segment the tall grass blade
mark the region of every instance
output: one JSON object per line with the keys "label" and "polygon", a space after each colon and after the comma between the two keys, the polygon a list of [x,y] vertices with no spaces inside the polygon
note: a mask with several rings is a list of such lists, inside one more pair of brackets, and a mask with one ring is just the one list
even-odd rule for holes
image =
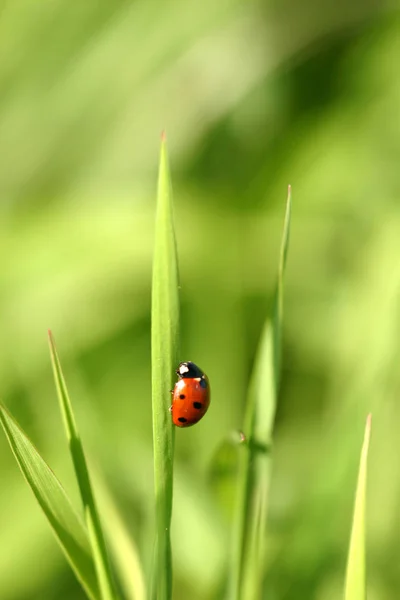
{"label": "tall grass blade", "polygon": [[256,600],[262,596],[261,588],[264,571],[263,567],[265,556],[264,544],[271,462],[270,452],[278,389],[280,368],[281,340],[281,329],[283,305],[283,279],[288,249],[291,212],[291,191],[289,186],[277,279],[271,312],[265,323],[261,337],[249,386],[245,418],[244,433],[247,439],[247,444],[243,444],[240,449],[237,501],[234,525],[234,532],[232,566],[229,585],[229,596],[231,600]]}
{"label": "tall grass blade", "polygon": [[32,490],[40,506],[48,520],[59,543],[66,557],[82,586],[90,599],[97,600],[101,598],[97,583],[96,574],[87,532],[85,526],[74,510],[61,484],[25,434],[4,406],[0,404],[0,421],[17,462],[28,484]]}
{"label": "tall grass blade", "polygon": [[113,563],[119,576],[126,600],[146,600],[147,596],[142,568],[137,548],[127,530],[114,499],[103,478],[97,470],[92,474],[97,494],[100,512],[103,517],[107,540],[108,540],[113,559]]}
{"label": "tall grass blade", "polygon": [[159,172],[152,289],[152,390],[154,469],[156,505],[156,542],[151,591],[152,598],[159,600],[170,600],[172,592],[172,568],[170,534],[170,527],[172,511],[174,432],[169,408],[170,402],[170,391],[174,383],[174,370],[177,366],[178,356],[179,317],[178,266],[173,216],[172,195],[165,136],[162,136]]}
{"label": "tall grass blade", "polygon": [[87,464],[68,393],[52,333],[49,330],[49,345],[55,381],[62,414],[70,451],[84,509],[84,514],[88,531],[102,600],[114,600],[116,597],[112,575],[103,533],[91,483]]}
{"label": "tall grass blade", "polygon": [[348,557],[346,576],[344,600],[366,600],[366,580],[365,557],[365,524],[366,502],[367,466],[371,427],[371,414],[367,419],[363,444],[361,454],[354,510],[352,527]]}

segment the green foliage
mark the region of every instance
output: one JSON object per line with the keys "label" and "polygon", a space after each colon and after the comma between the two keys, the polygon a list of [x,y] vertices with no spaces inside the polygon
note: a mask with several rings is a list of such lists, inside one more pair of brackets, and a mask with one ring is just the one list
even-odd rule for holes
{"label": "green foliage", "polygon": [[114,560],[115,567],[119,576],[126,600],[146,600],[147,596],[141,560],[139,554],[138,549],[121,516],[120,511],[113,497],[99,473],[96,471],[94,479],[96,494],[99,500],[100,513],[102,514],[111,552]]}
{"label": "green foliage", "polygon": [[[391,600],[398,597],[400,548],[397,527],[400,488],[391,458],[399,454],[400,339],[398,333],[400,285],[400,156],[399,16],[396,4],[369,2],[242,2],[188,1],[37,2],[3,2],[0,27],[3,62],[0,77],[0,396],[62,481],[74,507],[79,499],[70,457],[59,437],[59,418],[43,335],[50,325],[63,342],[62,357],[85,446],[99,463],[138,551],[144,574],[149,575],[154,551],[154,511],[150,310],[155,181],[161,128],[169,132],[168,149],[173,165],[176,225],[179,241],[181,359],[197,361],[211,378],[212,402],[206,417],[195,427],[176,432],[174,458],[174,505],[171,534],[174,557],[174,600],[221,600],[225,588],[235,490],[236,453],[247,449],[229,447],[224,470],[214,468],[215,451],[232,432],[242,429],[248,384],[267,304],[274,292],[282,214],[281,195],[290,180],[297,192],[285,284],[282,376],[273,434],[273,472],[269,491],[264,590],[267,600],[334,600],[343,596],[343,576],[359,440],[357,424],[371,411],[374,415],[374,450],[368,464],[368,600]],[[75,576],[57,551],[50,531],[13,462],[4,436],[0,436],[0,598],[8,600],[67,600],[83,597]]]}
{"label": "green foliage", "polygon": [[86,524],[92,550],[92,554],[94,562],[102,600],[114,600],[116,596],[103,533],[93,491],[87,464],[68,393],[54,341],[51,331],[49,331],[49,343],[55,381],[62,415],[70,452],[81,497]]}
{"label": "green foliage", "polygon": [[91,599],[97,600],[101,598],[98,587],[92,554],[86,528],[72,507],[71,503],[59,481],[4,406],[0,405],[0,421],[16,460],[28,484],[31,488],[39,504],[48,520],[59,543],[77,577]]}
{"label": "green foliage", "polygon": [[276,287],[271,312],[267,318],[262,333],[249,388],[244,429],[247,441],[241,448],[238,484],[238,493],[233,554],[233,567],[231,577],[231,600],[256,600],[261,597],[263,580],[265,573],[265,542],[268,499],[270,483],[272,433],[277,401],[278,385],[280,377],[281,337],[283,302],[283,279],[288,248],[291,212],[291,192],[289,188]]}
{"label": "green foliage", "polygon": [[170,532],[172,510],[173,476],[174,433],[168,402],[168,390],[172,389],[174,382],[174,373],[178,360],[179,321],[178,268],[174,227],[171,186],[165,136],[162,137],[158,186],[154,257],[153,261],[152,314],[151,340],[152,344],[152,391],[154,468],[156,507],[156,537],[155,560],[152,578],[152,597],[161,600],[170,600],[172,592],[172,566]]}
{"label": "green foliage", "polygon": [[365,536],[366,514],[366,496],[367,474],[367,466],[369,445],[371,429],[371,415],[369,415],[366,426],[364,440],[361,455],[354,509],[353,521],[350,542],[347,567],[344,600],[366,600],[366,578],[365,555]]}

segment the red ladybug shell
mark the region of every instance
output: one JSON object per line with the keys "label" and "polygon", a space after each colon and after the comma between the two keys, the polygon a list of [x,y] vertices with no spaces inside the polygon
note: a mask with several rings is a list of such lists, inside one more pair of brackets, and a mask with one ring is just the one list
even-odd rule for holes
{"label": "red ladybug shell", "polygon": [[194,425],[204,416],[208,409],[210,402],[210,387],[208,378],[200,368],[191,361],[180,363],[177,372],[179,378],[172,392],[172,403],[171,410],[173,423],[179,427],[188,427]]}

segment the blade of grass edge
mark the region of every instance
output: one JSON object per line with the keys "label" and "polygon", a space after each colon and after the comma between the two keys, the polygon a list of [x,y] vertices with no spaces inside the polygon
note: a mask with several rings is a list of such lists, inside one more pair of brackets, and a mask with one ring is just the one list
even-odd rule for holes
{"label": "blade of grass edge", "polygon": [[[237,486],[237,497],[234,521],[233,549],[229,588],[229,600],[259,598],[262,577],[262,563],[264,556],[264,541],[268,493],[270,474],[270,450],[277,397],[280,368],[281,340],[281,328],[283,308],[283,280],[288,252],[291,212],[291,189],[289,185],[286,207],[277,279],[271,312],[266,320],[261,337],[249,386],[244,427],[247,443],[241,446],[239,457],[239,472]],[[256,520],[260,526],[256,527]]]}
{"label": "blade of grass edge", "polygon": [[158,184],[154,253],[153,264],[151,330],[152,360],[152,399],[154,470],[156,513],[156,542],[151,587],[151,597],[158,600],[170,600],[172,593],[172,564],[170,530],[172,512],[173,480],[174,431],[169,409],[169,391],[174,385],[174,370],[177,366],[179,337],[179,300],[178,265],[174,225],[171,185],[165,135],[162,134]]}
{"label": "blade of grass edge", "polygon": [[360,462],[353,517],[347,565],[344,598],[346,600],[365,600],[366,596],[365,544],[365,530],[366,496],[367,470],[368,454],[371,430],[371,415],[368,415],[366,424]]}
{"label": "blade of grass edge", "polygon": [[21,471],[37,500],[50,525],[57,540],[76,576],[88,596],[92,600],[100,600],[100,595],[91,550],[86,528],[73,508],[64,488],[15,420],[2,404],[0,404],[0,421],[14,456]]}
{"label": "blade of grass edge", "polygon": [[87,527],[102,600],[115,600],[116,594],[104,537],[93,491],[82,443],[77,427],[72,407],[52,333],[49,329],[48,335],[51,359],[56,387],[70,452],[84,509],[84,515]]}

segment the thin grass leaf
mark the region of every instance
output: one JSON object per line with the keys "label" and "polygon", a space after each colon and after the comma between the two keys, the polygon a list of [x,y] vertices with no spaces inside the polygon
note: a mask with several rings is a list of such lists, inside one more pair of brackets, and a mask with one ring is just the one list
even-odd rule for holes
{"label": "thin grass leaf", "polygon": [[0,421],[17,462],[26,480],[48,520],[59,543],[68,561],[89,598],[93,600],[100,600],[100,596],[88,535],[84,525],[74,510],[61,484],[25,434],[4,406],[0,403]]}
{"label": "thin grass leaf", "polygon": [[170,536],[170,527],[172,511],[174,432],[169,410],[170,400],[169,391],[174,385],[174,370],[177,366],[178,356],[179,320],[178,267],[173,215],[172,195],[165,136],[162,136],[159,172],[152,289],[152,395],[154,467],[156,506],[156,544],[151,589],[152,598],[159,600],[170,600],[172,592],[172,566]]}
{"label": "thin grass leaf", "polygon": [[238,446],[246,443],[244,434],[241,431],[233,430],[223,438],[217,447],[210,462],[210,469],[208,473],[208,484],[221,511],[228,514],[233,508],[232,504],[235,498],[238,463]]}
{"label": "thin grass leaf", "polygon": [[120,576],[120,580],[127,600],[146,600],[146,591],[142,568],[137,549],[125,526],[115,502],[100,473],[96,470],[93,474],[101,514],[104,518],[105,528],[110,547],[114,561],[113,562],[117,571]]}
{"label": "thin grass leaf", "polygon": [[369,445],[371,430],[371,415],[368,415],[361,455],[356,493],[352,527],[348,557],[344,597],[345,600],[366,600],[366,580],[365,557],[365,524],[366,502],[367,466]]}
{"label": "thin grass leaf", "polygon": [[233,552],[229,594],[230,600],[255,600],[261,597],[261,589],[264,572],[263,566],[265,557],[264,542],[271,463],[270,452],[278,389],[280,369],[281,341],[281,329],[283,305],[283,279],[288,249],[291,211],[291,191],[289,186],[276,287],[271,312],[265,323],[256,357],[248,392],[244,431],[248,443],[240,448],[237,500],[234,527]]}
{"label": "thin grass leaf", "polygon": [[51,330],[49,333],[49,345],[55,381],[62,414],[70,451],[84,509],[84,514],[87,527],[102,600],[114,600],[116,597],[114,585],[103,533],[92,487],[82,444],[78,431],[67,389]]}

